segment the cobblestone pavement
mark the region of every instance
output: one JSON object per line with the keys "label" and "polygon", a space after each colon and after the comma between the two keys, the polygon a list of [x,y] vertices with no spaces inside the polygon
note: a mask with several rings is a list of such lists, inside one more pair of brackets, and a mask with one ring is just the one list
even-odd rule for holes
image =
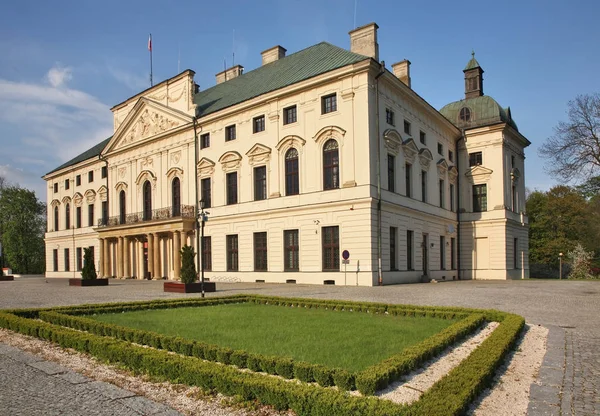
{"label": "cobblestone pavement", "polygon": [[105,382],[95,381],[59,365],[0,342],[0,415],[12,416],[53,415],[83,415],[90,416],[103,415],[133,416],[146,415],[181,415],[177,411]]}
{"label": "cobblestone pavement", "polygon": [[[217,293],[207,293],[207,297],[244,293],[252,293],[279,296],[291,296],[426,305],[457,306],[498,309],[523,315],[529,323],[549,327],[548,349],[536,384],[532,385],[529,415],[600,415],[600,323],[598,319],[600,308],[600,282],[531,280],[519,281],[459,281],[434,284],[417,284],[374,287],[293,285],[289,284],[261,284],[221,282],[217,280]],[[33,307],[188,297],[198,296],[162,292],[162,281],[111,280],[109,287],[69,287],[67,279],[24,278],[9,282],[0,282],[0,308]],[[353,274],[348,274],[348,282],[353,281]],[[222,280],[233,280],[224,275]],[[0,395],[0,404],[4,401]]]}

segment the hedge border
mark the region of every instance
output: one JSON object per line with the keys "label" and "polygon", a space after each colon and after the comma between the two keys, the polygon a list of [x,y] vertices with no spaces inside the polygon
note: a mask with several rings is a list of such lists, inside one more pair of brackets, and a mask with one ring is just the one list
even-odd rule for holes
{"label": "hedge border", "polygon": [[[493,310],[477,310],[461,308],[429,308],[416,307],[426,311],[433,310],[458,313],[478,312],[486,319],[500,322],[499,327],[465,360],[439,381],[416,402],[408,406],[370,397],[354,397],[335,389],[325,388],[309,384],[290,382],[256,373],[241,372],[233,367],[172,354],[166,351],[150,349],[133,345],[127,342],[77,331],[17,315],[27,315],[37,318],[42,310],[72,310],[76,307],[17,310],[0,312],[0,326],[25,334],[56,342],[62,346],[89,353],[103,360],[118,363],[138,373],[143,373],[165,380],[200,386],[206,389],[214,389],[226,395],[238,395],[245,400],[256,400],[279,409],[290,408],[300,415],[338,415],[351,414],[368,415],[461,414],[475,397],[490,384],[497,367],[515,343],[524,324],[524,319],[520,316]],[[392,308],[408,310],[411,305],[388,305]],[[256,296],[238,296],[234,298],[239,300]],[[146,304],[158,302],[132,302],[127,304]],[[233,296],[221,299],[234,300]],[[340,302],[349,305],[358,303]]]}

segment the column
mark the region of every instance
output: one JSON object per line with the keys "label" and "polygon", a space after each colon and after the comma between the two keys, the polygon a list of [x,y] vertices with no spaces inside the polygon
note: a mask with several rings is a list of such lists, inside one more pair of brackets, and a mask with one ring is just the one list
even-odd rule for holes
{"label": "column", "polygon": [[148,270],[147,270],[150,276],[150,278],[154,278],[153,262],[154,256],[154,235],[149,233],[147,236],[148,246],[147,251],[148,255],[147,266]]}
{"label": "column", "polygon": [[131,276],[130,254],[130,242],[129,237],[124,237],[124,245],[123,249],[124,255],[124,273],[123,277],[126,278],[130,278]]}
{"label": "column", "polygon": [[173,254],[174,268],[174,280],[180,280],[181,262],[181,256],[180,252],[181,248],[181,242],[180,231],[173,231],[173,248],[174,256]]}
{"label": "column", "polygon": [[104,261],[105,249],[104,251],[105,239],[103,238],[99,238],[99,268],[98,277],[101,278],[104,276]]}
{"label": "column", "polygon": [[121,279],[122,277],[123,279],[123,237],[118,237],[117,242],[117,278]]}
{"label": "column", "polygon": [[158,233],[154,233],[153,256],[153,267],[154,275],[151,277],[154,279],[161,279],[160,258],[160,238]]}
{"label": "column", "polygon": [[103,277],[107,278],[112,276],[110,268],[110,242],[108,239],[104,239],[103,250],[104,250],[103,263]]}

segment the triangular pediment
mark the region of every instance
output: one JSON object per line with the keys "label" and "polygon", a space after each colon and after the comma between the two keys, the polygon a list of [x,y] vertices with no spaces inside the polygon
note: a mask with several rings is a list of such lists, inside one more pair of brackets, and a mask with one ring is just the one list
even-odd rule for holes
{"label": "triangular pediment", "polygon": [[271,148],[260,143],[256,143],[246,154],[249,160],[250,164],[253,164],[265,161],[270,158]]}
{"label": "triangular pediment", "polygon": [[141,97],[122,123],[118,127],[109,143],[102,153],[105,154],[117,150],[130,147],[132,145],[149,140],[175,129],[192,122],[193,118],[187,114],[156,102],[144,97]]}
{"label": "triangular pediment", "polygon": [[405,157],[405,159],[411,163],[415,162],[414,161],[415,156],[418,154],[419,150],[418,146],[416,144],[412,138],[408,138],[402,142],[402,147]]}
{"label": "triangular pediment", "polygon": [[493,171],[491,169],[484,167],[480,165],[476,165],[466,172],[465,176],[470,177],[480,176],[487,175],[491,175]]}
{"label": "triangular pediment", "polygon": [[213,173],[215,168],[215,162],[207,158],[203,157],[198,163],[197,168],[198,166],[198,174],[201,176],[205,176],[209,175]]}
{"label": "triangular pediment", "polygon": [[398,153],[402,144],[402,138],[398,132],[394,129],[388,129],[383,134],[384,138],[384,142],[386,147],[388,151],[395,155]]}
{"label": "triangular pediment", "polygon": [[441,176],[445,174],[446,173],[448,169],[448,165],[445,159],[441,158],[436,164],[438,171],[439,175]]}

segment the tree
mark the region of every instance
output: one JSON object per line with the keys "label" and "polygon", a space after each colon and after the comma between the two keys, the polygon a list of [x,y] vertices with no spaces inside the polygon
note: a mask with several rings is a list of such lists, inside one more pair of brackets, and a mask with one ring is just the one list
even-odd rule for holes
{"label": "tree", "polygon": [[590,273],[591,267],[591,261],[594,257],[594,253],[586,251],[581,244],[578,243],[573,250],[568,252],[568,257],[571,261],[572,270],[569,275],[569,279],[592,279],[595,277]]}
{"label": "tree", "polygon": [[97,278],[97,275],[93,259],[93,247],[87,247],[82,250],[84,250],[84,260],[83,258],[84,264],[81,273],[82,279],[87,280],[93,280]]}
{"label": "tree", "polygon": [[181,248],[182,259],[181,278],[182,283],[193,283],[196,279],[196,271],[195,267],[194,260],[195,253],[193,247],[186,245]]}
{"label": "tree", "polygon": [[43,238],[46,226],[46,206],[36,199],[35,192],[15,186],[4,186],[0,193],[0,236],[3,248],[3,261],[18,273],[43,273],[45,266],[45,251]]}
{"label": "tree", "polygon": [[600,172],[600,93],[580,95],[568,103],[568,122],[559,122],[554,129],[554,135],[547,139],[545,143],[539,149],[540,156],[548,160],[549,164],[547,168],[548,172],[558,178],[569,182],[573,180],[589,178]]}

